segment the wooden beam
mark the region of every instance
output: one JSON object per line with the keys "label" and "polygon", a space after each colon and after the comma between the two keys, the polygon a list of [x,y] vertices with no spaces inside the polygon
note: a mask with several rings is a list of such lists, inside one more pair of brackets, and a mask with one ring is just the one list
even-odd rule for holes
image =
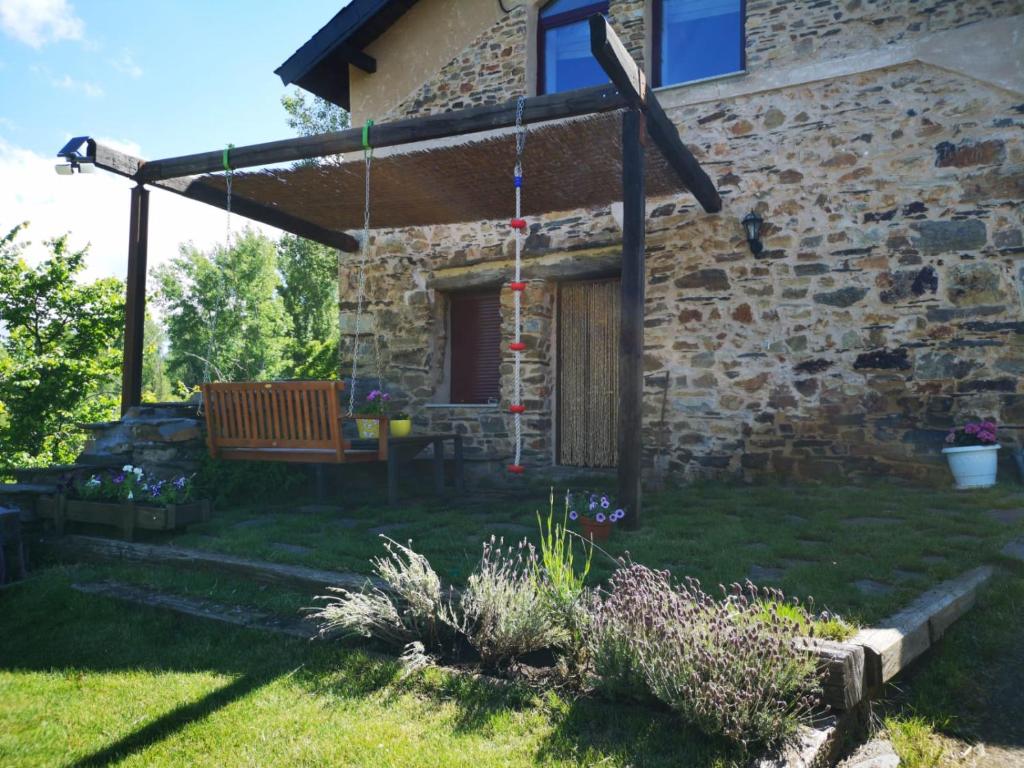
{"label": "wooden beam", "polygon": [[619,502],[627,512],[624,525],[635,530],[641,523],[642,497],[641,490],[643,366],[645,295],[645,159],[642,136],[644,119],[640,110],[630,109],[623,114],[622,138],[623,154],[622,160],[623,230],[620,294],[619,377],[619,400],[617,434],[618,458],[618,488]]}
{"label": "wooden beam", "polygon": [[[405,119],[373,126],[370,132],[371,142],[375,148],[400,145],[513,126],[516,122],[516,99],[503,104],[477,107],[424,117]],[[237,169],[310,159],[362,150],[362,127],[341,131],[233,148],[230,153],[231,166]],[[523,113],[524,124],[615,110],[626,104],[613,85],[604,85],[563,93],[527,98]],[[223,170],[223,149],[146,162],[138,170],[134,178],[146,182]]]}
{"label": "wooden beam", "polygon": [[[240,215],[346,252],[358,252],[360,243],[346,232],[327,229],[271,207],[234,194],[232,198],[232,211]],[[153,182],[151,186],[223,209],[227,208],[225,192],[194,177],[183,177]],[[88,144],[89,157],[98,167],[129,178],[135,178],[144,164],[142,160],[113,149],[90,139]]]}
{"label": "wooden beam", "polygon": [[123,352],[121,409],[122,415],[130,408],[141,404],[147,268],[149,192],[140,184],[131,190],[128,262],[126,285],[125,324]]}
{"label": "wooden beam", "polygon": [[341,44],[335,48],[336,53],[343,59],[360,70],[368,74],[374,74],[377,70],[377,63],[375,58],[367,54],[363,51],[355,48],[347,44]]}
{"label": "wooden beam", "polygon": [[721,211],[722,201],[714,184],[689,150],[682,142],[675,124],[666,115],[652,90],[648,86],[643,71],[629,54],[603,15],[595,14],[589,18],[592,52],[630,107],[640,110],[645,115],[647,132],[682,182],[708,213]]}

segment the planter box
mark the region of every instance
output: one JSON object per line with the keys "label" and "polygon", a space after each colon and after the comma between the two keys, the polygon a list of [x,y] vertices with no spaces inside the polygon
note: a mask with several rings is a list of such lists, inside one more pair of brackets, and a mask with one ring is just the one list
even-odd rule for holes
{"label": "planter box", "polygon": [[204,522],[210,519],[213,507],[208,500],[183,504],[150,505],[128,501],[123,502],[70,499],[63,495],[40,497],[37,501],[36,513],[39,517],[53,520],[57,533],[63,535],[66,522],[77,522],[113,526],[120,529],[125,539],[132,540],[136,529],[167,531],[183,527],[196,522]]}
{"label": "planter box", "polygon": [[995,485],[997,472],[997,458],[1000,445],[993,445],[950,447],[944,448],[942,452],[946,457],[955,481],[955,488],[959,490],[975,488],[987,488]]}

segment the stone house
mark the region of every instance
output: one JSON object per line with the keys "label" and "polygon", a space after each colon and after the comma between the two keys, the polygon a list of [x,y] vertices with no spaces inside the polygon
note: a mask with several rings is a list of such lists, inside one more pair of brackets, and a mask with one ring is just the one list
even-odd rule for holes
{"label": "stone house", "polygon": [[[351,110],[354,125],[436,113],[598,82],[574,26],[584,13],[603,12],[646,73],[685,143],[716,182],[725,203],[721,214],[704,215],[691,197],[653,199],[648,205],[645,364],[644,468],[651,480],[723,474],[796,476],[891,474],[922,478],[941,468],[938,451],[947,428],[970,417],[989,416],[1005,426],[1004,439],[1024,427],[1024,7],[1020,0],[816,0],[553,0],[353,0],[278,70],[282,77]],[[502,344],[512,324],[509,281],[512,238],[506,220],[374,232],[367,276],[367,310],[382,342],[384,376],[422,429],[462,432],[473,459],[504,464],[511,452],[508,410],[512,360]],[[621,209],[565,211],[530,221],[526,252],[525,463],[531,467],[600,467],[614,465],[616,281]],[[355,254],[341,254],[342,333],[354,330]],[[764,220],[763,251],[755,258],[740,222],[752,210]]]}

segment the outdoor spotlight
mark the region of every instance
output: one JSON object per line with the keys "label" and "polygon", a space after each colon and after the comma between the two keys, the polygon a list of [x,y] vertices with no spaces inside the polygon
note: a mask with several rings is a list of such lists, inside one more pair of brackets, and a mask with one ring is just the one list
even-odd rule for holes
{"label": "outdoor spotlight", "polygon": [[82,173],[90,174],[95,172],[96,167],[94,163],[89,161],[81,160],[77,163],[78,171]]}
{"label": "outdoor spotlight", "polygon": [[59,163],[55,165],[55,170],[58,175],[72,175],[74,171],[73,165],[70,163]]}
{"label": "outdoor spotlight", "polygon": [[745,230],[747,241],[751,251],[755,258],[760,258],[764,248],[761,238],[761,232],[764,221],[756,212],[750,211],[741,222]]}

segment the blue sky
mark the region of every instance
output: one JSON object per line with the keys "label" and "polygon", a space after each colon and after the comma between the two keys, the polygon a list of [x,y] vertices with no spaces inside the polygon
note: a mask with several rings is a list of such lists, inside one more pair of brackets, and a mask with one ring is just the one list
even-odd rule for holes
{"label": "blue sky", "polygon": [[[91,274],[123,274],[127,211],[126,183],[101,177],[58,177],[52,170],[57,149],[72,135],[88,135],[106,140],[150,159],[290,136],[279,101],[285,89],[272,71],[346,3],[341,0],[0,0],[0,180],[0,230],[5,231],[23,218],[31,219],[30,237],[36,241],[70,228],[74,242],[92,242]],[[224,233],[224,215],[206,206],[154,192],[152,257],[158,262],[175,253],[179,241],[192,240],[205,247]]]}

